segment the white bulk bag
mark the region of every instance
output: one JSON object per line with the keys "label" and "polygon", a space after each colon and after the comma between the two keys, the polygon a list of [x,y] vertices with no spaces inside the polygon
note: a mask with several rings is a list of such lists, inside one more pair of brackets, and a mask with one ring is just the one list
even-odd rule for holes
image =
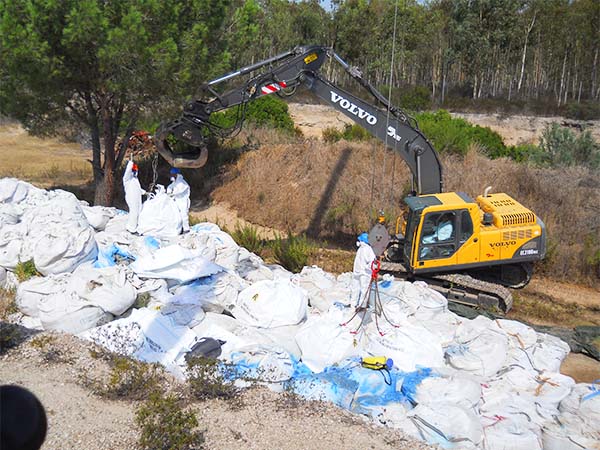
{"label": "white bulk bag", "polygon": [[310,318],[296,334],[295,339],[301,352],[302,362],[308,366],[313,372],[322,372],[326,367],[340,362],[348,357],[358,355],[362,352],[362,345],[359,335],[350,334],[354,328],[340,325],[348,320],[353,313],[351,309],[342,309],[332,308],[329,312],[320,316]]}
{"label": "white bulk bag", "polygon": [[248,286],[242,279],[235,275],[225,272],[221,272],[216,274],[196,280],[188,284],[183,285],[176,288],[173,296],[170,301],[179,303],[200,305],[205,311],[210,312],[222,313],[223,311],[232,309],[236,303],[239,291]]}
{"label": "white bulk bag", "polygon": [[524,420],[518,420],[513,416],[507,416],[497,415],[491,416],[485,415],[482,418],[484,436],[483,441],[483,448],[486,450],[542,450],[542,440],[538,433],[528,428]]}
{"label": "white bulk bag", "polygon": [[69,282],[68,289],[71,292],[75,292],[81,299],[101,308],[105,311],[118,316],[122,314],[133,305],[137,297],[137,293],[135,289],[127,279],[125,270],[119,266],[115,266],[102,268],[94,268],[87,265],[82,265],[72,275]]}
{"label": "white bulk bag", "polygon": [[234,316],[244,323],[253,326],[267,328],[297,324],[303,321],[306,317],[308,300],[306,291],[286,280],[279,279],[271,281],[260,281],[243,290],[239,293],[235,307],[231,311]]}
{"label": "white bulk bag", "polygon": [[446,348],[446,359],[451,366],[460,370],[465,370],[473,374],[488,377],[494,374],[503,367],[507,358],[508,344],[508,338],[506,333],[498,327],[496,323],[482,316],[478,317],[472,320],[466,320],[459,325],[454,343]]}
{"label": "white bulk bag", "polygon": [[0,228],[0,266],[13,271],[19,263],[28,261],[32,258],[31,253],[25,244],[24,239],[26,239],[26,228],[24,224],[19,223],[12,225],[5,225]]}
{"label": "white bulk bag", "polygon": [[[97,255],[97,246],[91,228],[74,228],[69,225],[56,225],[54,224],[47,227],[43,230],[39,229],[39,238],[34,240],[32,255],[35,266],[38,271],[44,275],[71,272],[78,266],[85,262],[94,260]],[[27,237],[31,243],[31,235],[37,233],[30,231]]]}
{"label": "white bulk bag", "polygon": [[0,203],[18,203],[25,199],[27,195],[30,188],[34,187],[28,183],[18,180],[14,178],[4,178],[0,180]]}
{"label": "white bulk bag", "polygon": [[470,445],[478,448],[483,438],[483,429],[478,417],[472,411],[447,403],[440,402],[430,405],[418,405],[412,410],[407,413],[407,417],[411,419],[414,424],[419,430],[422,437],[431,444],[439,444],[444,448],[461,448],[465,445],[468,449]]}
{"label": "white bulk bag", "polygon": [[481,399],[481,388],[480,383],[471,378],[459,376],[458,374],[454,376],[444,377],[436,377],[434,376],[426,378],[417,386],[416,390],[415,401],[419,404],[423,404],[430,405],[440,401],[446,403],[456,405],[466,409],[474,409],[479,403]]}
{"label": "white bulk bag", "polygon": [[70,278],[70,274],[60,274],[46,277],[34,277],[21,283],[17,289],[16,298],[16,302],[21,312],[32,317],[39,317],[39,301],[52,294],[66,295],[68,282]]}
{"label": "white bulk bag", "polygon": [[116,209],[99,206],[93,206],[91,207],[86,204],[82,204],[82,209],[85,216],[90,225],[97,231],[103,231],[110,219],[116,215]]}
{"label": "white bulk bag", "polygon": [[[403,371],[409,372],[416,370],[417,366],[422,367],[440,367],[444,365],[444,353],[439,338],[421,326],[406,322],[400,323],[398,328],[393,327],[380,317],[379,322],[379,328],[384,335],[382,336],[376,328],[374,321],[367,325],[367,339],[366,350],[373,355],[383,355],[394,360],[394,366]],[[349,326],[356,322],[355,319]]]}
{"label": "white bulk bag", "polygon": [[164,236],[176,236],[180,234],[182,225],[180,213],[173,199],[163,190],[159,190],[153,197],[143,203],[141,211],[138,218],[138,225],[137,232],[143,235]]}
{"label": "white bulk bag", "polygon": [[102,308],[95,306],[81,299],[74,293],[66,293],[62,292],[45,296],[40,299],[38,303],[39,315],[42,325],[46,330],[57,330],[77,334],[102,324],[110,321],[113,317],[110,313],[106,313]]}
{"label": "white bulk bag", "polygon": [[[232,237],[228,234],[220,230],[208,229],[194,226],[191,232],[192,236],[198,243],[196,244],[198,249],[209,248],[212,252],[213,247],[216,252],[214,262],[228,269],[235,269],[239,260],[239,247]],[[182,236],[179,241],[189,242],[190,237]]]}

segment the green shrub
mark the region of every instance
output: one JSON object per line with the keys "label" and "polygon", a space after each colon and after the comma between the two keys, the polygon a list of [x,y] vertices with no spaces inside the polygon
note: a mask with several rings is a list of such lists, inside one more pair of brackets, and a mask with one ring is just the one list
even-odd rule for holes
{"label": "green shrub", "polygon": [[363,127],[359,125],[355,124],[346,124],[342,133],[343,139],[350,141],[363,141],[367,140],[371,138],[371,134]]}
{"label": "green shrub", "polygon": [[442,110],[434,112],[421,113],[416,116],[420,127],[425,136],[431,141],[435,149],[440,153],[445,152],[462,155],[466,154],[471,144],[476,143],[482,147],[486,155],[493,158],[508,156],[507,152],[507,148],[504,144],[500,135],[489,128],[471,124],[466,120],[459,118],[452,118],[449,112]]}
{"label": "green shrub", "polygon": [[258,255],[260,255],[264,248],[264,242],[259,235],[258,230],[255,226],[248,224],[242,226],[238,223],[236,223],[234,230],[231,235],[237,244]]}
{"label": "green shrub", "polygon": [[526,162],[536,157],[533,155],[535,155],[541,151],[539,147],[535,145],[531,144],[519,144],[519,145],[507,147],[504,156],[508,157],[518,162]]}
{"label": "green shrub", "polygon": [[111,370],[107,382],[101,382],[89,379],[84,379],[84,383],[93,389],[99,395],[107,398],[116,399],[121,399],[142,400],[147,399],[151,393],[159,388],[164,380],[162,368],[157,364],[150,364],[142,362],[127,357],[111,354],[107,356]]}
{"label": "green shrub", "polygon": [[25,262],[19,262],[16,267],[14,272],[19,282],[23,282],[33,277],[40,275],[35,266],[33,259]]}
{"label": "green shrub", "polygon": [[338,128],[332,127],[328,127],[322,130],[322,137],[325,142],[328,143],[334,143],[340,141],[342,138],[342,133]]}
{"label": "green shrub", "polygon": [[172,395],[163,396],[160,392],[156,391],[151,394],[146,402],[140,406],[136,413],[136,424],[140,427],[139,448],[147,450],[189,450],[202,448],[204,441],[204,432],[196,429],[199,424],[196,416],[193,411],[184,411],[178,399]]}
{"label": "green shrub", "polygon": [[400,98],[397,104],[403,109],[414,111],[421,111],[431,109],[431,93],[429,88],[424,86],[416,86],[414,87],[406,88],[400,90]]}
{"label": "green shrub", "polygon": [[364,141],[369,139],[373,136],[363,127],[356,124],[345,124],[344,129],[340,131],[339,129],[332,127],[325,128],[322,132],[322,137],[325,142],[330,143],[338,142],[343,139],[349,141]]}
{"label": "green shrub", "polygon": [[290,231],[288,234],[287,239],[283,239],[280,235],[276,235],[275,240],[271,242],[271,247],[276,261],[288,270],[295,273],[300,272],[307,263],[309,257],[315,249],[313,247],[305,236],[293,236]]}
{"label": "green shrub", "polygon": [[223,399],[233,399],[238,393],[238,389],[234,386],[233,382],[228,380],[225,375],[229,374],[229,371],[234,369],[214,358],[199,356],[190,358],[187,360],[188,370],[188,383],[194,397],[199,400],[204,400],[220,398]]}
{"label": "green shrub", "polygon": [[565,116],[569,118],[580,120],[596,120],[600,119],[600,103],[592,101],[586,101],[578,103],[570,103],[566,105]]}
{"label": "green shrub", "polygon": [[549,167],[563,167],[575,165],[580,165],[595,169],[600,168],[600,145],[594,141],[589,130],[585,130],[578,137],[574,132],[567,128],[563,127],[556,123],[552,123],[547,126],[543,132],[540,141],[540,151],[532,154],[530,160],[536,164]]}
{"label": "green shrub", "polygon": [[233,108],[211,115],[211,121],[226,129],[235,126],[236,122],[244,116],[246,120],[257,125],[272,127],[295,134],[296,133],[293,120],[289,114],[287,103],[273,95],[269,95],[249,102],[246,105],[239,108]]}

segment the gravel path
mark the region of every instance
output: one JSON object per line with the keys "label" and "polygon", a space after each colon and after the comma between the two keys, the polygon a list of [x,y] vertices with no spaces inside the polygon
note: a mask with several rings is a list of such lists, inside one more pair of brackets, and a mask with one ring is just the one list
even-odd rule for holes
{"label": "gravel path", "polygon": [[[94,346],[69,335],[45,332],[29,339],[0,357],[0,384],[18,384],[33,391],[45,406],[49,423],[49,430],[43,449],[67,450],[72,449],[101,450],[108,449],[134,449],[138,438],[137,428],[134,418],[138,402],[122,400],[107,400],[95,395],[81,383],[81,377],[86,374],[100,375],[108,371],[106,360],[90,356]],[[428,449],[434,448],[406,437],[399,431],[375,426],[366,422],[360,417],[330,404],[300,401],[290,396],[274,393],[263,388],[246,389],[233,401],[217,400],[194,402],[191,406],[196,412],[201,428],[205,429],[206,449],[407,449]],[[174,383],[173,390],[182,388]]]}

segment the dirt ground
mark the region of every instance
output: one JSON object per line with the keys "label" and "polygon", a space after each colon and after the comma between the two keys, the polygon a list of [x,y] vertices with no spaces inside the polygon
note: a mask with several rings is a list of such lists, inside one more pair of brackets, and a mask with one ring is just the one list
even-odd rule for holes
{"label": "dirt ground", "polygon": [[57,184],[62,185],[66,183],[74,185],[83,184],[92,178],[91,164],[86,160],[91,159],[91,150],[84,150],[79,144],[67,143],[55,138],[39,138],[28,135],[19,124],[5,124],[0,126],[0,177],[14,177],[34,183],[39,186],[45,188]]}

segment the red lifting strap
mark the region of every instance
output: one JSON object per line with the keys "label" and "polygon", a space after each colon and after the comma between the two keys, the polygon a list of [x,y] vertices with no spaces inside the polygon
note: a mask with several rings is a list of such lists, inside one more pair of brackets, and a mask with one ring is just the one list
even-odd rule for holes
{"label": "red lifting strap", "polygon": [[372,261],[371,266],[372,273],[371,278],[373,280],[377,280],[378,274],[380,270],[381,264],[379,260],[377,259],[376,259]]}

